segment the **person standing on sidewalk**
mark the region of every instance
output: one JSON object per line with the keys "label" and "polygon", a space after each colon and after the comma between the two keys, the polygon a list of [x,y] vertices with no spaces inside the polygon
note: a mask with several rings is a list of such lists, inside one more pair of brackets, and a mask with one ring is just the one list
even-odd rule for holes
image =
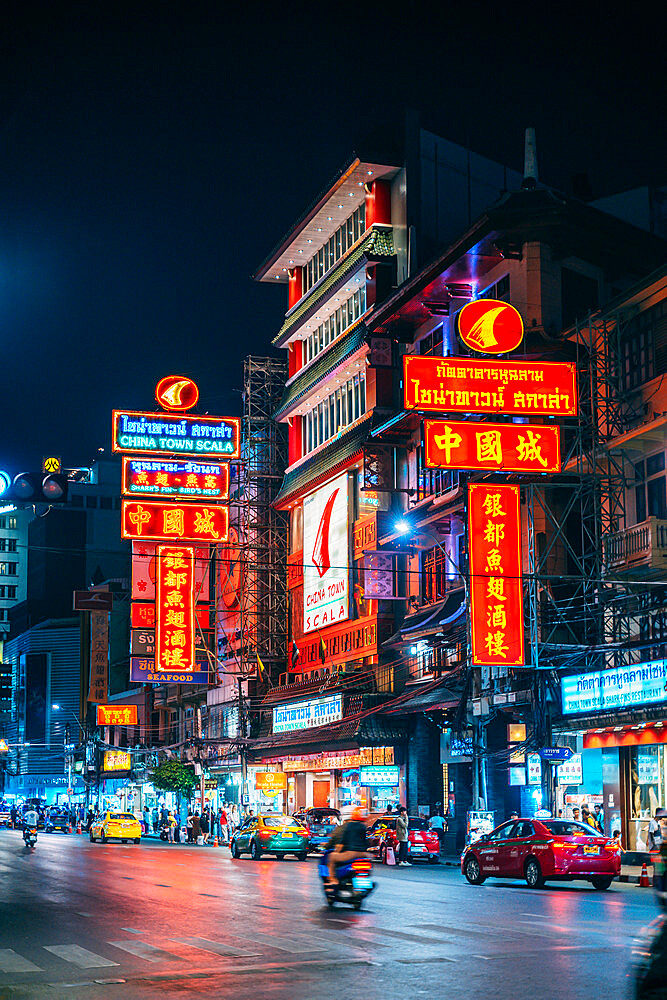
{"label": "person standing on sidewalk", "polygon": [[396,822],[396,831],[398,846],[398,866],[411,866],[411,863],[407,860],[408,854],[408,828],[409,822],[406,808],[403,806],[399,806]]}
{"label": "person standing on sidewalk", "polygon": [[203,837],[203,843],[207,845],[210,830],[209,819],[209,815],[207,810],[203,810],[200,820],[200,827],[201,833]]}
{"label": "person standing on sidewalk", "polygon": [[437,811],[430,819],[429,826],[437,834],[439,842],[439,853],[442,853],[444,842],[444,837],[446,830],[446,824],[441,812],[442,811]]}

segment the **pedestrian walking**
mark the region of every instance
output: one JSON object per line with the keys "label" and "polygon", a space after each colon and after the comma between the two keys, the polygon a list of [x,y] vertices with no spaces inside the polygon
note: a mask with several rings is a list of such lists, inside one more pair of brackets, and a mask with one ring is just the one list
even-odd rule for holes
{"label": "pedestrian walking", "polygon": [[200,818],[199,813],[195,812],[192,823],[193,839],[194,843],[199,843],[199,838],[201,837]]}
{"label": "pedestrian walking", "polygon": [[181,843],[181,818],[179,809],[177,808],[174,814],[175,825],[174,832],[174,838],[176,843]]}
{"label": "pedestrian walking", "polygon": [[439,842],[439,853],[442,852],[444,844],[444,838],[447,826],[441,811],[437,811],[430,819],[429,826],[437,834]]}
{"label": "pedestrian walking", "polygon": [[94,818],[93,810],[89,807],[86,819],[86,832],[90,832],[91,826],[93,822]]}
{"label": "pedestrian walking", "polygon": [[189,808],[186,820],[186,827],[187,843],[191,844],[193,841],[193,814],[191,808]]}
{"label": "pedestrian walking", "polygon": [[148,835],[151,831],[151,825],[150,812],[147,806],[145,806],[143,811],[144,833]]}
{"label": "pedestrian walking", "polygon": [[230,839],[228,825],[228,815],[224,806],[220,809],[219,821],[222,843],[227,843]]}
{"label": "pedestrian walking", "polygon": [[208,812],[205,810],[202,814],[200,821],[200,827],[201,833],[203,840],[203,844],[207,844],[210,831],[210,826]]}
{"label": "pedestrian walking", "polygon": [[169,843],[174,843],[174,831],[176,824],[175,818],[170,811],[167,818],[167,838]]}
{"label": "pedestrian walking", "polygon": [[16,829],[17,817],[17,810],[14,804],[11,806],[10,813],[11,825],[12,829]]}
{"label": "pedestrian walking", "polygon": [[649,852],[659,851],[662,846],[663,841],[662,830],[660,819],[664,810],[660,809],[656,809],[654,816],[650,819],[647,834],[647,848]]}
{"label": "pedestrian walking", "polygon": [[408,831],[409,823],[406,809],[403,805],[399,806],[396,822],[396,833],[398,844],[398,866],[411,866],[411,863],[407,860],[408,856]]}

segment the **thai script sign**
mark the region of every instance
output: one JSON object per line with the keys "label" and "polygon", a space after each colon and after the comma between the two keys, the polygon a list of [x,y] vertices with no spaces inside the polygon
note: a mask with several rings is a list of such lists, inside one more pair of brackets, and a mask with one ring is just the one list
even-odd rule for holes
{"label": "thai script sign", "polygon": [[518,666],[524,664],[524,644],[520,504],[519,486],[483,484],[471,484],[468,488],[469,519],[470,585],[472,648],[473,665]]}
{"label": "thai script sign", "polygon": [[462,421],[424,420],[426,466],[430,468],[450,468],[459,469],[549,473],[560,472],[560,428],[553,425],[508,424]]}
{"label": "thai script sign", "polygon": [[216,505],[182,503],[180,504],[157,501],[144,501],[122,500],[121,531],[123,539],[150,540],[208,542],[217,543],[227,540],[228,522],[228,508]]}
{"label": "thai script sign", "polygon": [[322,666],[321,643],[325,645],[325,661],[328,666],[377,654],[378,648],[378,617],[374,615],[366,618],[358,619],[351,624],[345,622],[339,626],[333,626],[307,640],[299,640],[300,657],[295,672],[299,673]]}
{"label": "thai script sign", "polygon": [[238,418],[226,417],[180,415],[134,411],[123,411],[113,410],[112,445],[114,451],[137,454],[174,454],[201,458],[205,457],[230,459],[240,457],[240,422]]}
{"label": "thai script sign", "polygon": [[[394,747],[363,747],[356,751],[343,751],[318,754],[308,754],[298,758],[279,758],[284,772],[296,772],[316,770],[338,769],[342,770],[357,768],[362,765],[381,764],[392,764],[394,760]],[[273,762],[265,759],[264,763]]]}
{"label": "thai script sign", "polygon": [[622,667],[561,677],[562,710],[564,714],[617,710],[638,705],[667,701],[667,659]]}
{"label": "thai script sign", "polygon": [[158,671],[166,670],[189,671],[194,669],[195,656],[194,649],[194,549],[190,547],[170,546],[159,546],[157,550],[157,584],[155,666]]}
{"label": "thai script sign", "polygon": [[96,725],[101,726],[128,725],[137,725],[138,721],[138,709],[137,705],[119,705],[115,706],[105,705],[97,705],[96,710]]}
{"label": "thai script sign", "polygon": [[477,358],[446,358],[412,355],[404,355],[404,409],[444,413],[460,412],[497,414],[570,416],[577,415],[576,368],[574,364],[553,362],[494,361]]}
{"label": "thai script sign", "polygon": [[130,681],[140,683],[163,684],[206,684],[209,680],[208,662],[197,662],[195,669],[189,672],[182,672],[174,670],[156,670],[154,658],[130,657]]}
{"label": "thai script sign", "polygon": [[129,771],[131,768],[131,754],[121,751],[105,751],[103,758],[103,766],[102,770],[105,772],[118,771]]}
{"label": "thai script sign", "polygon": [[277,706],[273,707],[273,733],[280,733],[325,725],[342,719],[342,693],[325,697]]}
{"label": "thai script sign", "polygon": [[124,457],[122,472],[122,492],[127,495],[163,496],[168,497],[219,500],[228,498],[229,482],[229,464]]}

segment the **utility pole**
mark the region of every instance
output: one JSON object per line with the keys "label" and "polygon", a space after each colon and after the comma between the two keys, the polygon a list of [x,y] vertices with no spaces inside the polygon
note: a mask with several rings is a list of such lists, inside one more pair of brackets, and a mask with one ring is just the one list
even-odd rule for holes
{"label": "utility pole", "polygon": [[[242,682],[242,677],[237,678],[238,688],[238,731],[239,735],[245,738],[247,734],[244,722],[244,708]],[[240,744],[239,749],[240,753],[242,781],[241,804],[243,806],[243,797],[246,793],[247,783],[247,762],[245,750],[245,746]]]}

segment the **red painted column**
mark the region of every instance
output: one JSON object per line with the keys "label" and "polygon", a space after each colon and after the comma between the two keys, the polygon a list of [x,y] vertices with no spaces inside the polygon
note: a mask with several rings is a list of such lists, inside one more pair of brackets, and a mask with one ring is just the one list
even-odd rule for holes
{"label": "red painted column", "polygon": [[300,300],[303,294],[303,270],[301,266],[296,266],[288,271],[288,311]]}
{"label": "red painted column", "polygon": [[300,370],[302,366],[303,346],[302,341],[299,340],[291,342],[288,346],[288,373],[290,378]]}
{"label": "red painted column", "polygon": [[291,422],[288,427],[288,462],[290,466],[301,457],[302,449],[302,418],[299,414],[291,418]]}
{"label": "red painted column", "polygon": [[365,204],[366,212],[366,229],[370,228],[374,224],[391,224],[391,186],[389,181],[377,180],[366,188]]}

